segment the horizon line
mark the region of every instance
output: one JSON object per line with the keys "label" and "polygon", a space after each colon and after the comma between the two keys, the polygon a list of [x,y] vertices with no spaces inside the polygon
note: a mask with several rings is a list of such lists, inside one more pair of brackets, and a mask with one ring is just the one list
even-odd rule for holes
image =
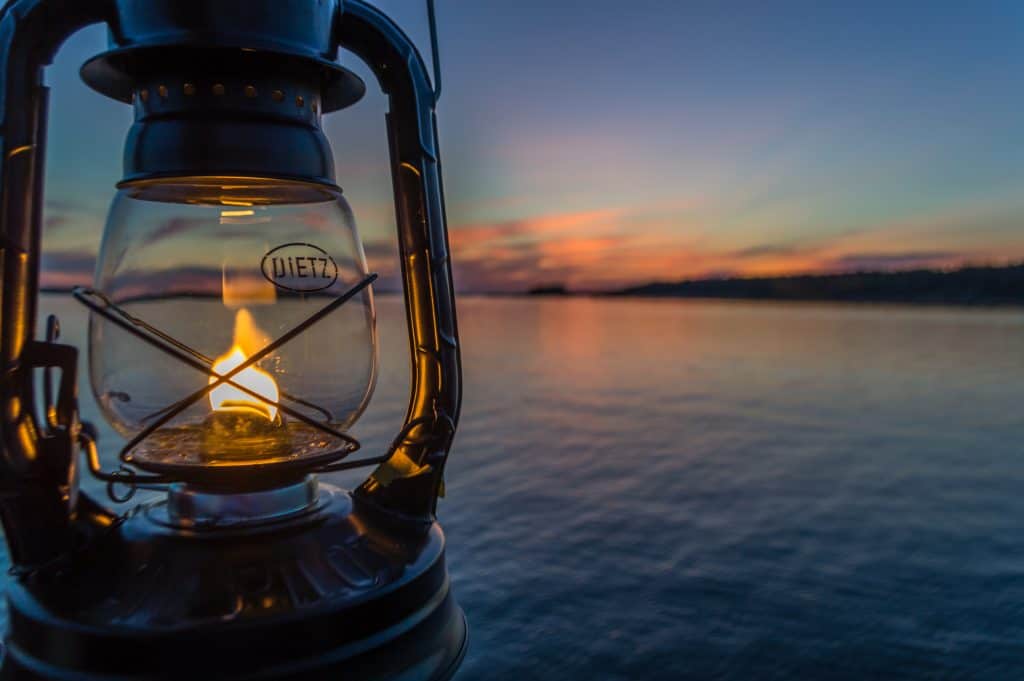
{"label": "horizon line", "polygon": [[[840,271],[797,271],[773,275],[744,275],[740,274],[696,277],[670,280],[657,279],[604,288],[571,288],[564,283],[552,282],[539,283],[519,289],[472,289],[455,291],[461,295],[494,296],[535,296],[539,294],[595,296],[613,295],[650,287],[683,285],[718,282],[750,282],[810,278],[827,278],[890,275],[895,276],[913,273],[952,274],[969,270],[1006,270],[1024,267],[1024,261],[1015,261],[1003,264],[983,263],[966,263],[951,267],[915,267],[896,269],[871,269]],[[76,286],[51,286],[41,285],[38,292],[46,294],[70,294]],[[373,292],[378,295],[403,295],[402,289],[388,286],[384,288],[374,288]]]}

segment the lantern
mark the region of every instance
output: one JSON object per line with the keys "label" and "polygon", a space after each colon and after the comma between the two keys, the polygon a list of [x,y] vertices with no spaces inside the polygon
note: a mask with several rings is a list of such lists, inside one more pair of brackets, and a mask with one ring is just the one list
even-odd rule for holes
{"label": "lantern", "polygon": [[[435,56],[433,82],[412,42],[387,16],[362,0],[13,0],[0,13],[0,103],[3,112],[0,226],[3,235],[0,345],[5,371],[0,388],[2,446],[0,511],[13,565],[3,678],[257,678],[446,679],[453,674],[465,650],[466,623],[449,590],[443,535],[434,515],[460,406],[460,363],[435,121],[440,85],[432,1],[428,5]],[[45,338],[35,339],[47,92],[40,74],[68,34],[96,22],[109,26],[111,49],[85,63],[80,73],[89,87],[135,108],[125,147],[124,174],[112,203],[92,284],[73,293],[90,311],[88,373],[102,414],[126,440],[115,466],[103,466],[95,429],[79,421],[76,398],[77,348],[59,343],[59,324],[51,318]],[[373,287],[354,217],[336,179],[330,145],[321,128],[322,116],[358,103],[366,86],[335,60],[340,48],[366,61],[389,98],[388,133],[412,364],[411,395],[406,418],[388,451],[364,454],[349,431],[371,396],[378,369]],[[80,473],[102,479],[112,500],[126,503],[143,487],[163,494],[119,514],[77,488]],[[351,493],[319,482],[320,474],[366,466],[367,480]]]}

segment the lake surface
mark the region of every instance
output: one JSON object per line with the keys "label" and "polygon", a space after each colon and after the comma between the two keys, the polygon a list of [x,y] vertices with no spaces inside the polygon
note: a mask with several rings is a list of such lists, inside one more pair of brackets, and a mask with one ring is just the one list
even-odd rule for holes
{"label": "lake surface", "polygon": [[[459,300],[467,386],[462,421],[448,469],[448,494],[440,509],[456,596],[470,618],[471,646],[459,679],[935,679],[1013,679],[1024,672],[1024,311],[723,302],[563,299],[492,299],[465,297]],[[374,402],[354,430],[370,453],[381,450],[400,425],[408,384],[404,324],[398,298],[380,298],[382,372]],[[82,314],[65,300],[49,297],[43,309],[59,311],[70,339],[79,337]],[[92,403],[82,410],[98,422]]]}

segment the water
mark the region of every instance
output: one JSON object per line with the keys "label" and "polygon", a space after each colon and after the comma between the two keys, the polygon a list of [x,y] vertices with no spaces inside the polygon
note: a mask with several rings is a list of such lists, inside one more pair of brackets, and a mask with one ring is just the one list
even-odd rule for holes
{"label": "water", "polygon": [[[449,560],[456,593],[471,622],[471,645],[460,679],[847,679],[1020,678],[1024,672],[1024,481],[1022,400],[1024,311],[677,301],[464,298],[459,302],[466,368],[466,400],[440,514],[449,538]],[[400,424],[408,385],[400,301],[386,297],[381,301],[382,373],[374,403],[355,429],[370,452],[381,449]],[[72,337],[79,313],[63,300],[47,299],[46,307],[59,310]]]}

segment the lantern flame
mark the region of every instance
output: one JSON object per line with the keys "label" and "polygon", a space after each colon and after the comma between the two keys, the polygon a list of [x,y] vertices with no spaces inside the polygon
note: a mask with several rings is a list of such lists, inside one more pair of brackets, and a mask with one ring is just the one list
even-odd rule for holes
{"label": "lantern flame", "polygon": [[[243,308],[236,313],[233,346],[229,351],[215,360],[212,367],[213,374],[224,375],[242,365],[252,353],[257,352],[269,342],[256,325],[247,309]],[[210,391],[209,397],[212,408],[216,411],[256,411],[264,415],[271,423],[275,420],[278,410],[276,406],[262,401],[227,383],[223,383]],[[270,374],[254,366],[249,366],[232,377],[230,380],[275,403],[279,401],[279,390],[276,382]],[[209,385],[218,379],[212,374],[209,379]]]}

